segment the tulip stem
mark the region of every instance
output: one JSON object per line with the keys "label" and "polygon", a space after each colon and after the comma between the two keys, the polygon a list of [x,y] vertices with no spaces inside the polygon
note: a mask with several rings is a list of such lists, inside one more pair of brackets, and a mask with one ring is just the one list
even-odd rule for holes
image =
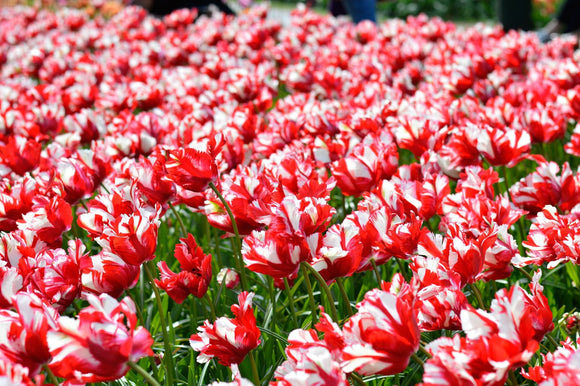
{"label": "tulip stem", "polygon": [[533,277],[524,269],[520,267],[518,267],[518,271],[521,273],[528,279],[530,283],[533,282]]}
{"label": "tulip stem", "polygon": [[343,301],[346,305],[348,316],[352,316],[353,314],[353,310],[349,299],[341,279],[340,277],[336,277],[336,282],[339,288],[339,290],[343,299]]}
{"label": "tulip stem", "polygon": [[188,233],[185,226],[183,221],[180,215],[176,209],[171,203],[172,202],[168,202],[169,207],[172,211],[176,217],[180,227],[183,237],[187,237],[188,235]]}
{"label": "tulip stem", "polygon": [[362,386],[366,385],[366,383],[361,376],[353,372],[354,373],[350,373],[348,376],[353,382],[354,383],[360,386],[362,385]]}
{"label": "tulip stem", "polygon": [[314,269],[311,265],[303,261],[300,265],[306,269],[315,276],[326,295],[330,306],[331,316],[334,321],[337,322],[339,321],[337,311],[334,303],[334,299],[330,290],[324,279],[319,272]]}
{"label": "tulip stem", "polygon": [[219,267],[223,267],[221,256],[220,243],[220,241],[218,231],[216,228],[212,228],[212,234],[214,238],[215,245],[214,249],[213,249],[217,258],[218,263]]}
{"label": "tulip stem", "polygon": [[153,277],[151,265],[153,265],[152,260],[142,265],[143,267],[151,286],[153,289],[157,305],[159,318],[162,330],[165,351],[164,358],[166,365],[166,382],[169,386],[174,384],[174,372],[173,355],[169,339],[167,327],[160,294]]}
{"label": "tulip stem", "polygon": [[252,371],[253,381],[256,386],[260,386],[261,384],[259,375],[255,359],[253,353],[253,351],[250,351],[249,354],[250,363]]}
{"label": "tulip stem", "polygon": [[209,306],[212,320],[211,320],[212,322],[216,320],[216,314],[214,304],[211,299],[208,292],[207,291],[203,298],[205,299]]}
{"label": "tulip stem", "polygon": [[469,285],[476,298],[478,305],[480,309],[485,309],[484,302],[483,302],[481,294],[479,290],[473,283],[469,283]]}
{"label": "tulip stem", "polygon": [[519,384],[516,377],[514,372],[513,371],[509,371],[508,382],[510,384],[514,386],[518,386]]}
{"label": "tulip stem", "polygon": [[408,279],[405,269],[405,268],[401,261],[398,257],[394,257],[399,268],[401,274],[407,283],[409,281],[409,277]]}
{"label": "tulip stem", "polygon": [[235,235],[236,243],[236,247],[234,253],[236,257],[239,272],[241,281],[241,286],[244,291],[248,290],[247,282],[245,272],[245,268],[241,253],[241,239],[237,225],[236,221],[230,208],[227,202],[223,196],[212,182],[210,182],[209,185],[224,206],[227,212],[232,225],[233,230]]}
{"label": "tulip stem", "polygon": [[276,309],[276,294],[274,285],[274,281],[272,277],[268,275],[268,289],[271,301],[272,313],[272,318],[271,320],[275,325],[277,320]]}
{"label": "tulip stem", "polygon": [[301,267],[304,278],[305,285],[306,285],[311,309],[312,317],[312,325],[314,326],[317,322],[317,311],[316,304],[314,298],[312,285],[310,281],[310,279],[308,275],[308,272],[304,266]]}
{"label": "tulip stem", "polygon": [[294,302],[290,289],[289,281],[285,276],[283,280],[284,281],[285,291],[288,298],[289,303],[292,317],[295,329],[299,328],[298,327],[298,324]]}
{"label": "tulip stem", "polygon": [[60,385],[60,383],[54,374],[50,369],[48,365],[44,365],[43,367],[47,374],[50,381],[50,382],[54,383],[55,386]]}
{"label": "tulip stem", "polygon": [[556,347],[554,348],[558,348],[559,346],[558,342],[550,335],[548,334],[546,334],[546,338]]}
{"label": "tulip stem", "polygon": [[226,277],[224,277],[218,288],[218,291],[215,297],[214,298],[213,306],[214,310],[215,310],[219,303],[222,296],[223,290],[225,288],[226,284]]}
{"label": "tulip stem", "polygon": [[382,282],[382,279],[375,260],[376,259],[372,258],[371,257],[370,262],[373,268],[375,276],[376,276],[377,282],[379,286],[379,288]]}
{"label": "tulip stem", "polygon": [[140,366],[136,363],[131,361],[126,362],[132,370],[133,370],[140,375],[152,386],[160,386],[160,384],[146,371]]}
{"label": "tulip stem", "polygon": [[432,356],[423,345],[420,345],[419,347],[419,351],[424,354],[427,358],[431,358]]}
{"label": "tulip stem", "polygon": [[423,366],[425,365],[424,361],[420,358],[414,353],[412,353],[410,358],[420,365]]}

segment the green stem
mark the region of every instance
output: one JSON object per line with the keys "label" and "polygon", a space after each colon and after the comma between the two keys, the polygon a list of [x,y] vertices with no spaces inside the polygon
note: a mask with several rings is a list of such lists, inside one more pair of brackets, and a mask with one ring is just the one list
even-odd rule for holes
{"label": "green stem", "polygon": [[198,317],[197,306],[197,299],[194,297],[190,297],[191,302],[190,303],[190,308],[192,319],[192,326],[194,330],[197,326]]}
{"label": "green stem", "polygon": [[224,277],[218,288],[218,290],[217,294],[214,299],[213,305],[214,309],[214,311],[220,301],[221,297],[226,284],[226,277]]}
{"label": "green stem", "polygon": [[183,221],[181,217],[176,209],[171,203],[172,202],[168,202],[169,207],[172,211],[176,217],[180,227],[183,237],[187,237],[188,235],[188,233]]}
{"label": "green stem", "polygon": [[274,286],[274,282],[272,277],[268,276],[268,289],[271,301],[272,313],[272,321],[275,326],[276,324],[277,319],[276,314],[276,298]]}
{"label": "green stem", "polygon": [[[549,349],[545,344],[541,343],[539,343],[541,350],[544,350],[544,353],[548,353],[552,351],[552,350]],[[540,357],[541,357],[540,353],[542,352],[540,351],[539,351],[535,354],[538,355]]]}
{"label": "green stem", "polygon": [[287,295],[290,306],[292,319],[293,319],[294,327],[296,329],[298,328],[298,324],[295,307],[293,298],[290,290],[290,286],[287,278],[285,276],[284,279],[284,283],[286,295]]}
{"label": "green stem", "polygon": [[419,351],[424,354],[427,358],[431,358],[433,356],[425,349],[426,348],[422,345],[419,346]]}
{"label": "green stem", "polygon": [[510,384],[514,386],[518,386],[519,384],[516,377],[514,372],[513,371],[509,371],[509,374],[508,379]]}
{"label": "green stem", "polygon": [[[142,313],[140,304],[136,301],[134,295],[130,293],[132,292],[126,291],[127,295],[128,294],[135,304],[135,307],[137,315],[139,322],[142,326],[145,326],[145,320]],[[149,358],[152,370],[155,378],[158,378],[157,366],[153,357],[151,355]]]}
{"label": "green stem", "polygon": [[256,386],[260,386],[261,384],[259,375],[255,359],[252,351],[249,352],[249,357],[252,371],[253,381]]}
{"label": "green stem", "polygon": [[48,365],[44,365],[43,368],[46,371],[48,378],[52,384],[53,383],[56,386],[60,385],[60,383],[54,374],[50,369]]}
{"label": "green stem", "polygon": [[350,316],[354,313],[347,294],[341,279],[340,277],[336,277],[336,282],[339,288],[339,290],[343,299],[343,301],[346,305],[347,313],[348,311],[348,316]]}
{"label": "green stem", "polygon": [[371,257],[370,262],[373,268],[377,281],[379,288],[382,282],[382,279],[375,260],[376,259],[372,258]]}
{"label": "green stem", "polygon": [[132,370],[133,370],[140,375],[152,386],[160,386],[159,382],[156,380],[146,371],[136,363],[131,361],[126,362]]}
{"label": "green stem", "polygon": [[485,309],[484,302],[483,302],[481,294],[479,290],[474,284],[470,283],[469,284],[469,285],[476,298],[478,305],[479,308],[481,309]]}
{"label": "green stem", "polygon": [[417,363],[422,366],[424,366],[424,361],[420,358],[414,353],[413,353],[410,358]]}
{"label": "green stem", "polygon": [[111,193],[103,183],[100,184],[100,185],[103,190],[108,194],[110,194]]}
{"label": "green stem", "polygon": [[162,330],[165,351],[164,358],[166,365],[166,370],[167,374],[166,378],[166,382],[169,386],[174,384],[174,373],[173,354],[168,334],[167,325],[159,291],[154,281],[151,265],[153,265],[152,260],[142,265],[143,267],[151,286],[153,289],[157,305],[159,318]]}
{"label": "green stem", "polygon": [[305,267],[308,271],[314,275],[318,281],[321,287],[324,291],[327,297],[330,306],[331,316],[334,321],[337,322],[339,321],[337,311],[334,303],[334,299],[330,290],[324,279],[319,272],[314,269],[311,265],[305,262],[301,262],[301,266]]}
{"label": "green stem", "polygon": [[[79,305],[75,302],[73,302],[72,305],[75,310],[77,314],[78,315],[81,311],[82,310]],[[132,299],[133,301],[135,300],[133,299]]]}
{"label": "green stem", "polygon": [[518,233],[516,239],[518,247],[519,252],[522,257],[526,254],[524,249],[523,242],[525,239],[525,233],[523,223],[523,217],[522,217],[518,219],[517,224]]}
{"label": "green stem", "polygon": [[317,322],[317,309],[316,304],[314,298],[312,285],[310,281],[310,279],[308,275],[308,272],[304,266],[301,267],[304,278],[305,285],[306,285],[311,309],[312,317],[312,325],[315,325]]}
{"label": "green stem", "polygon": [[210,247],[211,233],[210,225],[208,220],[207,217],[203,217],[204,227],[204,240],[206,244],[206,248],[209,250]]}
{"label": "green stem", "polygon": [[531,283],[533,280],[533,278],[525,269],[518,267],[518,271],[524,275],[529,281]]}
{"label": "green stem", "polygon": [[548,156],[548,151],[546,147],[546,143],[542,142],[541,141],[540,145],[542,153],[542,154],[548,161],[552,160],[551,157]]}
{"label": "green stem", "polygon": [[206,294],[205,293],[204,298],[208,304],[210,309],[211,317],[212,318],[211,320],[212,322],[216,320],[216,314],[214,304],[210,298],[209,294],[207,291]]}
{"label": "green stem", "polygon": [[400,272],[407,283],[408,281],[409,283],[409,278],[408,278],[406,273],[405,268],[401,261],[398,257],[394,257],[394,258],[396,261],[399,268]]}
{"label": "green stem", "polygon": [[[214,249],[219,267],[225,267],[222,263],[220,245],[220,241],[218,231],[216,228],[212,228],[215,243],[215,247]],[[237,260],[236,263],[237,265]]]}
{"label": "green stem", "polygon": [[556,347],[554,348],[558,348],[559,346],[558,342],[550,335],[548,334],[546,334],[546,338]]}
{"label": "green stem", "polygon": [[504,165],[502,165],[501,168],[503,176],[503,181],[505,190],[508,195],[510,202],[513,202],[510,190],[509,191],[510,184],[508,180],[507,167]]}
{"label": "green stem", "polygon": [[351,373],[347,376],[352,379],[353,383],[358,384],[356,385],[362,386],[366,385],[366,383],[361,376],[355,373]]}
{"label": "green stem", "polygon": [[210,181],[209,185],[214,192],[218,197],[224,206],[227,212],[232,225],[235,236],[237,247],[234,253],[236,256],[238,263],[238,267],[240,276],[241,286],[244,291],[248,290],[247,282],[245,272],[245,268],[243,260],[241,253],[241,239],[237,225],[236,221],[230,208],[227,202],[214,184]]}

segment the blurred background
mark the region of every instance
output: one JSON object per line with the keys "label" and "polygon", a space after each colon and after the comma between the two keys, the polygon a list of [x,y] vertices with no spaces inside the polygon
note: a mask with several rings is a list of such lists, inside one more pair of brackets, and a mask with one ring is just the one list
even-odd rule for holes
{"label": "blurred background", "polygon": [[[537,29],[546,25],[563,0],[389,0],[385,1],[377,0],[377,15],[380,21],[390,18],[402,18],[423,13],[431,17],[437,16],[449,21],[472,23],[480,21],[492,23],[499,21],[505,22],[522,16],[522,10],[527,10],[531,8],[531,23],[527,17],[527,26],[523,29]],[[0,0],[0,6],[9,6],[18,4],[33,5],[50,8],[65,6],[90,9],[95,7],[101,9],[104,3],[106,9],[113,13],[126,4],[130,4],[131,0]],[[300,2],[308,1],[315,11],[324,14],[328,12],[328,0],[275,0],[269,2],[273,10],[290,12]],[[239,1],[235,0],[224,0],[235,9],[240,9]],[[264,1],[254,0],[253,4],[264,3]],[[519,20],[515,20],[516,25],[521,25]]]}
{"label": "blurred background", "polygon": [[[525,9],[526,5],[522,6],[522,2],[531,4],[531,16],[534,27],[539,28],[546,24],[563,0],[445,0],[395,0],[383,1],[377,0],[377,12],[380,18],[384,19],[393,18],[404,18],[422,13],[432,17],[436,16],[451,21],[475,22],[479,21],[490,22],[497,21],[507,3],[508,8]],[[277,0],[270,3],[275,7],[283,7],[290,8],[295,7],[298,1],[294,0]],[[323,12],[327,11],[328,0],[319,0],[314,3],[314,8]],[[504,17],[515,16],[519,15],[508,15],[504,13]]]}

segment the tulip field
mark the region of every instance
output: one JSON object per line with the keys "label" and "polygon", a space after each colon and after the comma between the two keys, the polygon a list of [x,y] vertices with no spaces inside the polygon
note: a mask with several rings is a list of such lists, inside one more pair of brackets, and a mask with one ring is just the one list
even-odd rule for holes
{"label": "tulip field", "polygon": [[580,54],[575,37],[562,36],[542,45],[534,33],[504,32],[501,27],[481,24],[465,27],[422,15],[402,20],[357,24],[297,7],[288,26],[267,18],[268,7],[258,6],[236,16],[198,15],[196,10],[180,10],[160,19],[133,5],[112,16],[70,8],[34,8],[19,6],[0,9],[0,385],[358,385],[547,385],[580,385],[580,107]]}

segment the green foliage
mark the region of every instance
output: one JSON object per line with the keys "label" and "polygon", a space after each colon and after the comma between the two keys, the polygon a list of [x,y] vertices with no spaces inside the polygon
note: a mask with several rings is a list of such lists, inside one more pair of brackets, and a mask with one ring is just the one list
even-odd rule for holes
{"label": "green foliage", "polygon": [[389,18],[402,18],[423,13],[429,16],[436,16],[448,20],[489,20],[495,17],[494,0],[397,0],[399,1],[378,2],[377,9]]}

